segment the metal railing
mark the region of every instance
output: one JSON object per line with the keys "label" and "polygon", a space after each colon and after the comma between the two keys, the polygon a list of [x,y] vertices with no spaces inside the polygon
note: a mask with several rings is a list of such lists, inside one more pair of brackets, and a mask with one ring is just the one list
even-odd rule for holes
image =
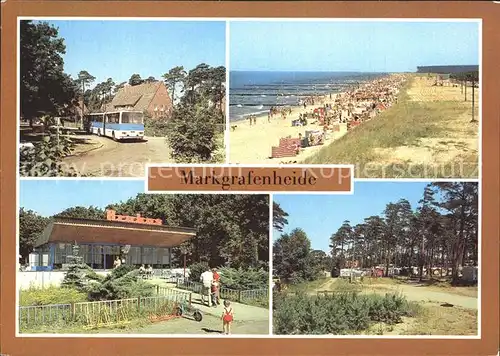
{"label": "metal railing", "polygon": [[[246,303],[261,299],[269,299],[269,289],[265,288],[260,289],[244,290],[239,290],[221,287],[219,292],[222,299],[226,299],[237,302],[242,303]],[[176,284],[177,288],[181,289],[185,289],[193,292],[201,294],[203,289],[202,283],[196,282],[180,279],[178,279]]]}
{"label": "metal railing", "polygon": [[130,298],[126,299],[102,301],[72,303],[68,304],[56,304],[36,306],[19,306],[19,326],[20,330],[24,330],[44,326],[66,326],[72,324],[82,324],[85,326],[102,326],[130,321],[140,316],[153,314],[170,315],[175,312],[175,307],[178,303],[191,302],[191,292],[181,291],[167,288],[157,287],[157,296],[149,297]]}
{"label": "metal railing", "polygon": [[53,305],[35,306],[23,306],[19,307],[19,325],[20,329],[26,326],[34,326],[32,327],[47,325],[54,325],[52,326],[65,325],[72,320],[71,304],[51,304]]}

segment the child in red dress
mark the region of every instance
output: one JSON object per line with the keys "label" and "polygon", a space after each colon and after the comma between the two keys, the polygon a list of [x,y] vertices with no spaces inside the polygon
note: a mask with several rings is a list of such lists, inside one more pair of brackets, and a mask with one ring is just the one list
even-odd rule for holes
{"label": "child in red dress", "polygon": [[223,326],[223,331],[226,335],[230,335],[231,333],[231,325],[233,321],[234,314],[232,309],[231,304],[228,300],[224,300],[224,310],[222,314]]}

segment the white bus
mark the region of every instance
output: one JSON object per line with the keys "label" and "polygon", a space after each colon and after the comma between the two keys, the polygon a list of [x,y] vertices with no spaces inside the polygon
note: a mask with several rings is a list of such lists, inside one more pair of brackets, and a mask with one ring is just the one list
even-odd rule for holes
{"label": "white bus", "polygon": [[144,114],[139,111],[115,111],[117,112],[95,113],[86,115],[90,133],[108,137],[118,141],[120,140],[133,139],[144,139]]}

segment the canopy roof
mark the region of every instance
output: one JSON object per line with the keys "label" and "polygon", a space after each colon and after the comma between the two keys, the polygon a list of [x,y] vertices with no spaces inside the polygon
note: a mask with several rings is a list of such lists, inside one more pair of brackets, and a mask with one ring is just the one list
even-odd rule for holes
{"label": "canopy roof", "polygon": [[160,225],[140,224],[118,221],[65,218],[54,218],[45,229],[43,233],[38,239],[35,244],[36,247],[52,242],[55,243],[69,243],[88,244],[92,243],[99,244],[108,244],[157,247],[175,247],[192,238],[196,235],[196,230],[191,228],[175,227]]}

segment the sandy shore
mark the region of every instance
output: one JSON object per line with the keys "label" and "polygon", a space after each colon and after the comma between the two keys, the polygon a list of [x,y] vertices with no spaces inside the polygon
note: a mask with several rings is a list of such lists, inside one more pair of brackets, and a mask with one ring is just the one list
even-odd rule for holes
{"label": "sandy shore", "polygon": [[[269,123],[267,113],[257,117],[257,124],[250,126],[248,119],[231,122],[230,127],[237,126],[234,130],[230,128],[230,147],[229,162],[239,164],[274,164],[293,161],[299,163],[308,157],[314,154],[326,145],[339,138],[347,132],[346,124],[340,124],[340,132],[328,132],[326,142],[322,145],[304,148],[301,150],[300,154],[294,157],[278,158],[270,159],[272,146],[278,146],[280,138],[289,136],[294,137],[298,137],[299,133],[305,134],[306,131],[313,130],[323,130],[322,126],[315,122],[316,120],[308,119],[308,126],[291,126],[292,120],[298,119],[300,114],[310,112],[316,107],[321,106],[318,102],[313,105],[308,105],[306,109],[302,107],[292,107],[292,113],[284,121],[280,115],[274,116]],[[336,97],[333,92],[330,100],[329,95],[323,96],[324,103],[333,103]]]}

